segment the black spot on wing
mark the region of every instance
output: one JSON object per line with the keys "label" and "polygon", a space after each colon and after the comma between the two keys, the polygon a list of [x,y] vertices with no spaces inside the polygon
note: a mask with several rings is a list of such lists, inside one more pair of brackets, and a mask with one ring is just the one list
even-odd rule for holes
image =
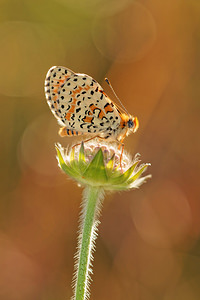
{"label": "black spot on wing", "polygon": [[76,111],[77,114],[81,109],[82,108],[77,108]]}

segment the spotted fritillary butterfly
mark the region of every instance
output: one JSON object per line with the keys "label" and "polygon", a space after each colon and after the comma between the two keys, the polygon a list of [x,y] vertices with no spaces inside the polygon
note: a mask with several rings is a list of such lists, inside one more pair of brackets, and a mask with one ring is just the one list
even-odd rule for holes
{"label": "spotted fritillary butterfly", "polygon": [[96,137],[115,140],[121,144],[126,136],[132,132],[135,132],[139,126],[137,118],[130,115],[125,112],[114,103],[106,94],[98,82],[88,75],[84,74],[75,73],[69,69],[61,66],[54,66],[48,70],[45,82],[45,93],[48,104],[52,112],[62,127],[59,131],[60,136],[68,136],[87,135],[91,137]]}

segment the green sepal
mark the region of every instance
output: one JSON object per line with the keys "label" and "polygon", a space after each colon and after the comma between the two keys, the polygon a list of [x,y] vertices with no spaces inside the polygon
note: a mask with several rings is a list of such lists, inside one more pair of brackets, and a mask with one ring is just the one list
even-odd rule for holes
{"label": "green sepal", "polygon": [[109,161],[108,162],[106,166],[106,170],[107,169],[113,170],[114,165],[114,161],[115,155],[114,153],[113,155]]}
{"label": "green sepal", "polygon": [[72,149],[70,153],[70,164],[73,160],[74,162],[75,156],[75,147],[72,147]]}
{"label": "green sepal", "polygon": [[83,175],[83,178],[92,182],[96,185],[104,184],[108,182],[107,174],[106,171],[104,163],[104,159],[102,149],[99,149],[99,150],[96,154],[91,162],[85,171]]}
{"label": "green sepal", "polygon": [[73,169],[66,164],[64,160],[60,151],[56,145],[56,149],[59,162],[61,169],[68,175],[74,178],[75,177],[77,178],[79,176],[78,172],[74,169]]}
{"label": "green sepal", "polygon": [[112,178],[111,181],[112,184],[123,184],[125,181],[129,180],[128,179],[131,175],[139,162],[140,161],[136,161],[127,171],[119,176]]}
{"label": "green sepal", "polygon": [[115,159],[115,154],[113,154],[111,158],[106,165],[106,169],[107,175],[108,178],[112,177],[114,165]]}
{"label": "green sepal", "polygon": [[84,149],[84,145],[82,141],[79,153],[79,163],[81,161],[85,162],[85,156]]}
{"label": "green sepal", "polygon": [[146,164],[144,165],[140,168],[138,170],[134,175],[135,176],[130,177],[127,183],[130,184],[140,177],[140,176],[150,164]]}
{"label": "green sepal", "polygon": [[82,141],[81,146],[79,152],[79,158],[78,163],[79,169],[82,175],[84,173],[87,167],[85,159],[84,145]]}
{"label": "green sepal", "polygon": [[74,160],[70,163],[70,167],[72,170],[73,168],[79,177],[80,175],[80,171],[81,173],[80,166],[80,165],[78,161]]}

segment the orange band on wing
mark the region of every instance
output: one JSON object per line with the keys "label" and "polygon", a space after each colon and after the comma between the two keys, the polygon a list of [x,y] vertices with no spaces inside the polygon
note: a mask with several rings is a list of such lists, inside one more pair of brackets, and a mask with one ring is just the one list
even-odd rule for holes
{"label": "orange band on wing", "polygon": [[72,97],[73,97],[77,96],[75,95],[81,92],[83,90],[87,91],[88,90],[90,89],[90,86],[86,85],[88,86],[82,87],[80,86],[79,88],[75,89],[72,93]]}
{"label": "orange band on wing", "polygon": [[65,117],[66,120],[70,121],[71,115],[73,112],[74,114],[75,106],[71,106],[71,107]]}
{"label": "orange band on wing", "polygon": [[[96,109],[100,110],[98,107],[93,104],[89,106],[91,107],[90,108],[93,113],[94,113],[95,108]],[[89,114],[90,114],[90,113],[89,112]]]}
{"label": "orange band on wing", "polygon": [[82,120],[85,122],[90,123],[92,122],[93,118],[94,117],[85,116]]}
{"label": "orange band on wing", "polygon": [[100,118],[98,119],[103,119],[104,116],[105,118],[105,115],[103,111],[101,110],[98,116]]}
{"label": "orange band on wing", "polygon": [[90,89],[90,86],[86,85],[88,86],[85,86],[84,88],[80,86],[80,87],[73,91],[71,97],[72,95],[73,100],[71,104],[74,105],[76,105],[77,100],[76,95],[78,94],[83,90],[87,91],[88,90]]}
{"label": "orange band on wing", "polygon": [[105,111],[106,113],[111,112],[113,112],[113,108],[112,108],[111,104],[108,104],[104,106]]}

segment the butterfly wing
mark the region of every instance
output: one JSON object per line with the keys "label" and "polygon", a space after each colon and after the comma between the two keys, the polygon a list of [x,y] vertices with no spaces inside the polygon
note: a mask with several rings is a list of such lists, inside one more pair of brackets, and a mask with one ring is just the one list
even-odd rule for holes
{"label": "butterfly wing", "polygon": [[105,93],[99,83],[98,83],[91,77],[85,74],[77,74],[65,67],[52,67],[47,74],[45,82],[45,92],[47,101],[53,113],[58,120],[60,125],[72,130],[78,131],[82,133],[98,133],[110,131],[117,129],[120,123],[120,111]]}

